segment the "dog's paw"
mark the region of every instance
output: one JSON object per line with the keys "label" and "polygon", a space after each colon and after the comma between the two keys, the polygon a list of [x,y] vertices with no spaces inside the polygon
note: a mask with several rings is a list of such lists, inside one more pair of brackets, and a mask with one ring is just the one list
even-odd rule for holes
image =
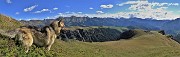
{"label": "dog's paw", "polygon": [[28,50],[26,50],[25,53],[28,53]]}

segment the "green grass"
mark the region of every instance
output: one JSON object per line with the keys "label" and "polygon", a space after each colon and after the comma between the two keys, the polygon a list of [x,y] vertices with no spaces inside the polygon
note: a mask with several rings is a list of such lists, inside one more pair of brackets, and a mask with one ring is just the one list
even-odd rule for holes
{"label": "green grass", "polygon": [[10,17],[3,15],[0,14],[0,29],[7,30],[12,30],[18,27],[22,26],[23,25],[19,22]]}
{"label": "green grass", "polygon": [[[27,57],[25,56],[32,57],[70,57],[179,57],[180,51],[180,45],[172,39],[168,38],[167,37],[156,32],[152,32],[152,34],[146,34],[139,36],[132,38],[134,39],[126,40],[113,41],[105,42],[92,42],[94,43],[75,41],[77,40],[71,40],[67,42],[62,41],[57,39],[56,40],[52,47],[50,51],[46,51],[44,47],[35,47],[34,44],[32,48],[31,46],[29,53],[24,53],[24,49],[20,46],[18,47],[13,40],[10,40],[6,37],[5,36],[0,38],[0,57],[2,56],[13,57],[11,56],[20,57]],[[142,32],[137,32],[140,33]]]}

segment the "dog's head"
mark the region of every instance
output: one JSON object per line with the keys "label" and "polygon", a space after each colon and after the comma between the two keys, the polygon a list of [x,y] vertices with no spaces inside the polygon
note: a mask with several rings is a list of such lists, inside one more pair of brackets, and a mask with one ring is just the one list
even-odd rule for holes
{"label": "dog's head", "polygon": [[62,28],[65,26],[64,23],[64,19],[59,20],[59,24],[58,22],[59,27],[63,27]]}
{"label": "dog's head", "polygon": [[65,26],[64,24],[64,20],[62,19],[58,21],[53,21],[50,25],[54,30],[56,34],[59,34],[61,29]]}

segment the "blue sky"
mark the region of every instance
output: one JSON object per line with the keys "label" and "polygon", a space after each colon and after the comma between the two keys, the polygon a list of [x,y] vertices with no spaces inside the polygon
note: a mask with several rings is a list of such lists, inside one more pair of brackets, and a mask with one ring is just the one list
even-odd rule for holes
{"label": "blue sky", "polygon": [[4,14],[5,15],[10,16],[18,20],[22,19],[24,20],[37,19],[52,18],[56,18],[59,16],[72,16],[70,15],[80,16],[99,17],[108,17],[119,18],[121,17],[128,18],[131,16],[142,18],[152,18],[160,20],[171,19],[175,19],[180,17],[180,1],[178,0],[0,0],[0,14]]}

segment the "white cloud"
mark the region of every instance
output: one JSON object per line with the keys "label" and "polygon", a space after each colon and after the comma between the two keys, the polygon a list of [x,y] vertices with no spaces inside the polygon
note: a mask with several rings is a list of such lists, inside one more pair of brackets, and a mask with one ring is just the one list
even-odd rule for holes
{"label": "white cloud", "polygon": [[78,12],[78,14],[82,14],[82,12]]}
{"label": "white cloud", "polygon": [[37,12],[33,12],[36,13],[41,13],[41,11],[35,11]]}
{"label": "white cloud", "polygon": [[52,11],[48,9],[42,9],[42,10],[34,12],[34,13],[38,13],[47,12],[49,11],[50,12]]}
{"label": "white cloud", "polygon": [[58,8],[53,8],[53,10],[58,10]]}
{"label": "white cloud", "polygon": [[45,19],[50,19],[50,17],[46,17]]}
{"label": "white cloud", "polygon": [[178,15],[175,15],[171,12],[165,11],[163,10],[162,12],[162,9],[158,9],[154,11],[152,11],[148,12],[150,11],[142,12],[122,12],[116,13],[117,17],[125,17],[129,18],[133,16],[134,17],[143,18],[143,19],[147,18],[151,18],[159,20],[165,20],[169,19],[170,20],[178,18]]}
{"label": "white cloud", "polygon": [[167,9],[169,7],[159,7],[162,9]]}
{"label": "white cloud", "polygon": [[30,7],[24,9],[24,12],[28,12],[31,11],[39,5],[34,5]]}
{"label": "white cloud", "polygon": [[105,12],[101,11],[96,11],[97,14],[103,14]]}
{"label": "white cloud", "polygon": [[58,13],[60,15],[64,13]]}
{"label": "white cloud", "polygon": [[95,8],[90,7],[89,9],[91,9],[91,10]]}
{"label": "white cloud", "polygon": [[175,3],[172,5],[179,6],[179,3]]}
{"label": "white cloud", "polygon": [[44,11],[51,11],[48,9],[42,9],[41,11],[43,12]]}
{"label": "white cloud", "polygon": [[17,12],[15,14],[17,15],[21,13]]}
{"label": "white cloud", "polygon": [[6,0],[7,3],[12,3],[11,0]]}
{"label": "white cloud", "polygon": [[76,13],[72,14],[68,14],[64,13],[66,14],[62,13],[60,13],[57,15],[53,17],[56,18],[60,16],[67,17],[75,16],[78,17],[86,17],[87,16],[91,18],[94,17],[105,18],[109,17],[118,18],[117,15],[118,14],[106,14],[108,13],[100,14],[80,14]]}
{"label": "white cloud", "polygon": [[127,16],[131,17],[130,16],[130,15],[135,17],[144,18],[152,18],[160,20],[169,19],[175,19],[179,17],[180,17],[180,16],[173,14],[173,12],[171,11],[165,10],[168,9],[169,6],[177,6],[180,4],[176,3],[165,3],[151,2],[151,3],[147,1],[127,1],[127,2],[119,4],[116,5],[120,6],[127,5],[127,4],[131,6],[128,8],[129,10],[133,12],[124,12],[116,13],[119,15],[128,17]]}
{"label": "white cloud", "polygon": [[118,4],[115,5],[121,6],[130,4],[131,5],[143,4],[155,6],[178,6],[180,4],[178,3],[164,3],[152,2],[150,3],[146,0],[144,1],[128,1],[124,3]]}
{"label": "white cloud", "polygon": [[[65,12],[65,14],[76,14],[76,12],[72,12],[69,11]],[[83,12],[77,12],[78,14]]]}
{"label": "white cloud", "polygon": [[99,7],[104,8],[112,8],[114,6],[111,4],[107,4],[109,5],[102,5]]}
{"label": "white cloud", "polygon": [[[147,18],[151,18],[159,20],[172,20],[177,18],[180,17],[180,16],[172,14],[174,13],[172,12],[165,11],[161,8],[158,8],[157,10],[149,12],[150,11],[142,12],[120,12],[113,14],[111,14],[105,13],[101,11],[96,11],[99,13],[97,14],[84,14],[72,13],[74,14],[70,13],[66,14],[68,13],[60,13],[57,15],[53,17],[56,18],[60,16],[67,17],[73,16],[82,17],[86,16],[91,17],[108,18],[106,17],[115,18],[121,18],[121,17],[125,18],[136,17],[144,19]],[[104,14],[99,14],[102,13]]]}
{"label": "white cloud", "polygon": [[[81,14],[68,12],[64,13],[60,13],[54,17],[62,16],[67,17],[74,16],[81,17],[86,16],[93,17],[108,18],[106,17],[117,18],[121,18],[121,17],[125,18],[136,17],[144,19],[147,18],[151,18],[159,20],[172,20],[178,18],[180,18],[180,15],[177,15],[173,13],[175,12],[166,10],[171,6],[177,6],[180,4],[176,3],[165,3],[151,2],[151,3],[147,1],[129,1],[121,4],[117,4],[120,6],[127,5],[125,4],[131,5],[128,8],[129,12],[120,12],[111,14],[109,13],[103,13],[105,12],[98,10],[100,11],[96,11],[97,14]],[[180,12],[179,10],[178,12]]]}
{"label": "white cloud", "polygon": [[38,11],[33,12],[35,13],[37,13],[48,12],[53,13],[52,10],[58,10],[58,8],[54,8],[51,10],[47,9],[43,9]]}
{"label": "white cloud", "polygon": [[68,12],[64,12],[68,14],[71,12],[67,11]]}

